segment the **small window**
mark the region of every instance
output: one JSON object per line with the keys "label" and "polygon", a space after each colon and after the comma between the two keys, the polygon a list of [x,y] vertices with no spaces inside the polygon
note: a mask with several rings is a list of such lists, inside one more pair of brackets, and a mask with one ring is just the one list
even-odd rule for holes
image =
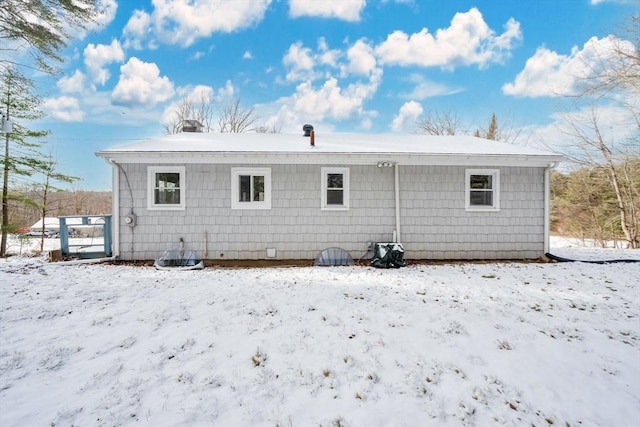
{"label": "small window", "polygon": [[185,167],[159,167],[148,167],[148,209],[153,210],[181,210],[185,209]]}
{"label": "small window", "polygon": [[499,210],[499,170],[493,169],[471,169],[466,170],[465,207],[467,210],[484,211],[495,211]]}
{"label": "small window", "polygon": [[232,209],[271,209],[271,168],[232,168]]}
{"label": "small window", "polygon": [[349,168],[322,168],[321,172],[322,178],[322,184],[321,207],[324,210],[345,210],[349,209]]}

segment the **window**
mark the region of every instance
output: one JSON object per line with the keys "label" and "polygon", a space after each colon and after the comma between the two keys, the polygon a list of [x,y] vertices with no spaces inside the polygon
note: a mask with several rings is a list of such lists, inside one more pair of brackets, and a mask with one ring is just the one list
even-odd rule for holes
{"label": "window", "polygon": [[465,206],[466,210],[477,211],[498,211],[500,207],[499,204],[499,170],[495,169],[468,169],[466,172],[466,186],[465,190],[466,196]]}
{"label": "window", "polygon": [[185,168],[177,166],[153,166],[147,168],[148,176],[148,209],[153,210],[185,210]]}
{"label": "window", "polygon": [[349,168],[322,168],[321,172],[322,180],[321,209],[326,210],[349,210]]}
{"label": "window", "polygon": [[271,168],[232,168],[232,201],[231,205],[232,209],[271,209]]}

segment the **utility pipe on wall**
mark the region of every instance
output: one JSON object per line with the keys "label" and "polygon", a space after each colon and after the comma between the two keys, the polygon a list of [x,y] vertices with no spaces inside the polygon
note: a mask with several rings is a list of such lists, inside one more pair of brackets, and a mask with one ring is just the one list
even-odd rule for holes
{"label": "utility pipe on wall", "polygon": [[550,173],[551,169],[556,167],[557,163],[553,163],[545,168],[544,175],[544,238],[544,254],[550,253]]}
{"label": "utility pipe on wall", "polygon": [[400,200],[399,177],[399,166],[397,162],[394,165],[394,180],[395,202],[396,229],[396,243],[401,243],[401,235],[400,212]]}
{"label": "utility pipe on wall", "polygon": [[112,218],[113,222],[112,225],[112,256],[117,259],[120,254],[120,204],[119,197],[120,199],[119,170],[119,166],[113,159],[107,159],[107,161],[112,167]]}

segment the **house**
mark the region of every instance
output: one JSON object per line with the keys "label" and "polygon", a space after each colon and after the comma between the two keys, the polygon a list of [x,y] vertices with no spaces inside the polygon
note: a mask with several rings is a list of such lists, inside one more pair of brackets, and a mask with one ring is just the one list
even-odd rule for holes
{"label": "house", "polygon": [[536,259],[548,252],[549,210],[549,172],[562,158],[558,155],[525,147],[468,136],[333,134],[315,133],[305,126],[305,134],[224,134],[189,132],[157,137],[95,153],[112,165],[113,179],[114,254],[124,260],[155,260],[165,250],[183,245],[208,260],[312,260],[321,251],[330,247],[340,247],[359,260],[375,242],[401,242],[407,259]]}

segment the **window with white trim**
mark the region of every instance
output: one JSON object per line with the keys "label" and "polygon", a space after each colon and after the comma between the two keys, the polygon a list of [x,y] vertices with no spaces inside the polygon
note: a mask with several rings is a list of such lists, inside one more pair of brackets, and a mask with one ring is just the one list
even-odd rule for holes
{"label": "window with white trim", "polygon": [[185,166],[149,166],[147,169],[148,186],[148,202],[147,206],[149,210],[185,210]]}
{"label": "window with white trim", "polygon": [[231,172],[232,188],[232,201],[231,205],[232,209],[271,209],[271,168],[232,168]]}
{"label": "window with white trim", "polygon": [[466,210],[475,211],[497,211],[500,209],[499,198],[499,169],[467,169],[465,175],[465,206]]}
{"label": "window with white trim", "polygon": [[322,168],[321,171],[322,182],[321,205],[322,210],[349,210],[349,168]]}

